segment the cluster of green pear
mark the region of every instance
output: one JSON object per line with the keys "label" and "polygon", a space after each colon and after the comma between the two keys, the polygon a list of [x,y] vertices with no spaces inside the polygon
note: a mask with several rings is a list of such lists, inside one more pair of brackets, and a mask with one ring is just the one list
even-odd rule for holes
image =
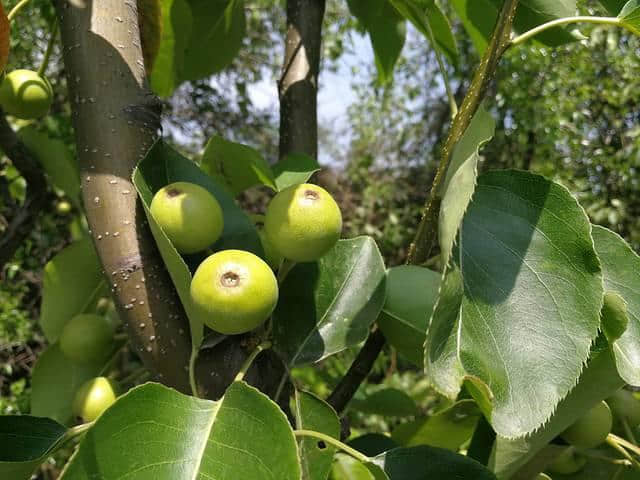
{"label": "cluster of green pear", "polygon": [[[59,347],[63,354],[71,361],[78,364],[100,364],[106,360],[114,347],[114,335],[115,327],[109,319],[105,316],[93,313],[75,315],[63,328],[59,338]],[[83,384],[76,392],[72,406],[72,412],[74,416],[86,422],[94,421],[99,415],[115,401],[116,397],[114,384],[106,377],[96,377]]]}
{"label": "cluster of green pear", "polygon": [[[219,251],[206,258],[196,269],[190,287],[191,300],[208,328],[224,334],[241,334],[257,328],[270,316],[277,304],[279,287],[274,271],[281,267],[284,259],[293,262],[310,262],[319,259],[333,247],[340,237],[342,226],[342,217],[338,205],[326,190],[314,184],[298,184],[282,190],[271,201],[264,216],[253,216],[267,261],[248,251],[231,249]],[[225,225],[223,211],[215,197],[201,186],[186,182],[176,182],[161,188],[153,197],[150,208],[151,214],[179,253],[190,254],[208,249],[221,237]]]}
{"label": "cluster of green pear", "polygon": [[557,456],[549,466],[548,471],[553,474],[569,475],[580,471],[586,464],[587,458],[580,453],[580,449],[589,449],[597,447],[604,442],[613,429],[621,429],[624,424],[633,429],[640,425],[640,400],[631,392],[625,389],[620,389],[612,396],[596,405],[582,417],[564,431],[560,436],[569,446]]}
{"label": "cluster of green pear", "polygon": [[31,70],[21,69],[17,69],[5,75],[0,85],[0,105],[5,112],[20,119],[29,120],[39,118],[47,114],[52,104],[53,90],[48,80],[37,72]]}

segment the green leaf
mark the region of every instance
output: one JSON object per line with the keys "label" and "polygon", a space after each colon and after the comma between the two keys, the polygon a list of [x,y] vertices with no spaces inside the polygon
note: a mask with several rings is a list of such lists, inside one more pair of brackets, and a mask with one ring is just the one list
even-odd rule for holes
{"label": "green leaf", "polygon": [[375,456],[399,446],[392,438],[386,435],[378,433],[368,433],[349,440],[347,444],[358,451],[368,456]]}
{"label": "green leaf", "polygon": [[246,32],[245,8],[243,0],[188,0],[191,7],[193,22],[192,30],[189,42],[185,52],[184,62],[181,71],[181,80],[196,80],[220,72],[230,64],[236,56],[242,45]]}
{"label": "green leaf", "polygon": [[550,417],[558,403],[575,384],[588,357],[591,344],[598,332],[603,295],[601,271],[591,237],[591,227],[584,211],[565,188],[534,174],[520,171],[495,171],[481,176],[463,222],[458,251],[454,256],[456,267],[447,277],[427,335],[426,367],[437,389],[454,398],[464,378],[474,379],[474,395],[480,404],[487,401],[478,393],[484,389],[491,399],[490,421],[495,431],[506,437],[522,436],[540,427]]}
{"label": "green leaf", "polygon": [[419,418],[413,421],[401,424],[392,431],[392,439],[400,445],[407,447],[426,445],[457,451],[462,444],[470,439],[480,415],[478,408],[473,400],[462,400],[442,411],[428,417]]}
{"label": "green leaf", "polygon": [[387,0],[348,0],[348,5],[351,12],[360,22],[369,35],[373,49],[380,82],[384,84],[390,81],[393,76],[393,70],[402,50],[406,35],[406,27],[405,20]]}
{"label": "green leaf", "polygon": [[80,207],[80,182],[79,173],[76,161],[72,153],[63,141],[49,137],[47,134],[39,132],[32,126],[27,126],[20,129],[17,134],[20,139],[28,149],[36,158],[46,173],[53,185],[60,190],[78,207]]}
{"label": "green leaf", "polygon": [[364,395],[354,398],[350,405],[350,408],[365,414],[374,414],[389,417],[403,417],[412,416],[418,414],[419,410],[414,400],[404,391],[393,388],[383,388],[368,395]]}
{"label": "green leaf", "polygon": [[385,289],[385,269],[382,257],[373,239],[363,236],[352,239],[338,241],[335,247],[317,262],[299,264],[289,273],[280,289],[280,299],[274,313],[274,345],[290,367],[315,362],[360,343],[368,336],[370,327],[377,317],[384,303]]}
{"label": "green leaf", "polygon": [[320,167],[315,159],[305,154],[299,153],[293,153],[286,156],[273,166],[273,171],[275,178],[275,183],[279,192],[290,186],[307,182],[315,172],[319,171]]}
{"label": "green leaf", "polygon": [[100,297],[107,295],[107,284],[91,239],[85,238],[70,245],[64,249],[45,265],[43,279],[43,292],[40,319],[40,325],[47,340],[51,343],[56,342],[64,326],[73,317],[94,308]]}
{"label": "green leaf", "polygon": [[481,105],[471,121],[469,126],[455,147],[451,159],[440,194],[442,199],[439,218],[439,240],[443,266],[448,264],[456,237],[465,212],[472,197],[476,184],[478,162],[480,158],[479,149],[493,137],[495,129],[495,122],[492,115]]}
{"label": "green leaf", "polygon": [[0,477],[9,480],[29,480],[33,472],[54,450],[63,438],[67,429],[63,426],[51,419],[31,416],[0,416]]}
{"label": "green leaf", "polygon": [[443,479],[470,480],[495,480],[495,475],[484,466],[472,459],[445,449],[426,446],[407,448],[398,448],[384,453],[374,458],[367,466],[374,475],[377,480],[387,479],[392,480],[420,480]]}
{"label": "green leaf", "polygon": [[[326,434],[340,440],[340,422],[334,409],[324,401],[309,393],[296,390],[295,395],[295,406],[296,428],[315,431]],[[299,446],[299,453],[303,480],[325,480],[331,468],[335,448],[328,445],[320,446],[318,440],[310,437],[298,438]]]}
{"label": "green leaf", "polygon": [[387,341],[404,357],[419,367],[424,366],[424,346],[429,316],[433,309],[437,298],[440,281],[440,274],[425,268],[414,266],[398,266],[388,270],[386,284],[386,300],[377,322]]}
{"label": "green leaf", "polygon": [[217,250],[233,248],[251,251],[259,255],[263,255],[260,240],[253,224],[247,215],[240,209],[224,187],[220,186],[195,164],[181,155],[163,142],[159,140],[134,170],[133,181],[143,204],[152,233],[190,321],[192,344],[197,347],[202,343],[204,329],[202,320],[198,311],[191,302],[189,290],[191,281],[191,272],[185,261],[176,250],[151,215],[149,209],[154,193],[165,185],[179,181],[195,183],[207,189],[218,201],[223,211],[224,219],[224,229],[221,237],[213,247]]}
{"label": "green leaf", "polygon": [[328,480],[375,480],[373,474],[369,471],[365,465],[352,457],[345,454],[337,453],[335,457]]}
{"label": "green leaf", "polygon": [[179,74],[183,64],[186,50],[192,30],[193,20],[190,6],[187,0],[161,0],[162,20],[161,41],[150,78],[150,83],[153,91],[162,97],[169,97],[180,82]]}
{"label": "green leaf", "polygon": [[430,27],[437,45],[433,46],[438,48],[447,56],[451,63],[456,64],[458,60],[458,51],[456,42],[449,21],[440,8],[433,0],[390,0],[391,3],[402,16],[408,20],[430,41],[429,27]]}
{"label": "green leaf", "polygon": [[219,136],[214,136],[208,141],[203,154],[201,164],[202,169],[220,183],[225,186],[236,195],[255,185],[265,185],[276,191],[275,177],[269,165],[259,152],[248,146],[228,141]]}
{"label": "green leaf", "polygon": [[617,375],[614,357],[608,347],[600,350],[593,350],[589,363],[582,373],[578,383],[569,394],[559,404],[553,415],[544,426],[528,436],[510,440],[499,436],[496,440],[489,465],[500,480],[505,480],[513,478],[531,478],[544,469],[548,460],[543,457],[541,463],[536,462],[536,457],[544,453],[543,449],[557,436],[599,402],[607,398],[624,385],[624,381]]}
{"label": "green leaf", "polygon": [[38,359],[33,370],[31,380],[32,389],[31,396],[31,414],[41,417],[49,417],[60,423],[67,425],[71,423],[73,417],[71,407],[75,393],[80,386],[88,380],[100,375],[104,362],[89,364],[78,364],[71,361],[64,356],[57,343],[48,347]]}
{"label": "green leaf", "polygon": [[596,251],[600,259],[602,267],[605,291],[616,294],[626,302],[626,312],[628,319],[628,325],[620,337],[612,343],[619,374],[627,383],[640,387],[640,258],[619,235],[602,227],[593,226],[593,235]]}
{"label": "green leaf", "polygon": [[618,15],[621,11],[624,6],[629,0],[598,0],[607,10],[611,15]]}
{"label": "green leaf", "polygon": [[[477,51],[482,54],[486,48],[498,15],[498,11],[502,4],[502,0],[452,0],[451,2],[472,40]],[[522,0],[518,6],[513,26],[514,30],[519,33],[523,33],[537,26],[552,20],[576,15],[576,0]],[[556,46],[575,41],[576,37],[566,30],[560,27],[556,27],[545,31],[535,37],[537,41],[549,46]]]}
{"label": "green leaf", "polygon": [[625,5],[618,16],[623,26],[636,35],[640,35],[640,0],[629,0]]}
{"label": "green leaf", "polygon": [[162,385],[149,383],[133,389],[103,413],[96,423],[86,434],[63,474],[60,480],[85,480],[90,477],[111,480],[133,477],[137,480],[214,478],[220,480],[255,479],[299,480],[301,474],[295,438],[286,417],[277,405],[253,387],[241,382],[236,382],[230,386],[220,401],[214,402],[183,395]]}

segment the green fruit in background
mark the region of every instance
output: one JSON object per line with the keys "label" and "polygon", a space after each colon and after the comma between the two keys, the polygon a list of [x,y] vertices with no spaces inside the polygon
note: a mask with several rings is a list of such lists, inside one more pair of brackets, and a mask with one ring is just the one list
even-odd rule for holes
{"label": "green fruit in background", "polygon": [[176,182],[162,188],[153,197],[150,208],[151,214],[178,251],[185,254],[195,253],[204,250],[216,242],[222,233],[224,224],[222,210],[218,202],[209,191],[198,185],[186,182]]}
{"label": "green fruit in background", "polygon": [[311,184],[302,184],[292,186],[278,193],[270,202],[265,217],[265,231],[269,240],[280,254],[286,258],[298,262],[309,262],[317,260],[330,250],[340,237],[342,226],[342,218],[340,210],[336,202],[328,192],[319,186]]}
{"label": "green fruit in background", "polygon": [[250,216],[256,227],[263,248],[265,261],[270,265],[272,269],[276,270],[278,269],[283,258],[273,245],[269,240],[264,230],[264,215],[255,214]]}
{"label": "green fruit in background", "polygon": [[60,348],[66,357],[78,363],[87,363],[96,362],[105,359],[110,352],[113,344],[113,328],[111,322],[104,317],[96,314],[81,314],[74,317],[64,326],[59,339]]}
{"label": "green fruit in background", "polygon": [[537,477],[533,480],[553,480],[549,476],[543,473],[539,473]]}
{"label": "green fruit in background", "polygon": [[29,70],[19,69],[11,72],[7,74],[0,85],[0,105],[5,112],[18,118],[23,119],[35,119],[43,116],[47,114],[52,103],[53,91],[51,86],[47,79],[42,77],[37,72]]}
{"label": "green fruit in background", "polygon": [[267,263],[252,253],[239,250],[224,250],[211,255],[200,264],[193,277],[190,288],[191,298],[202,315],[202,321],[210,328],[222,334],[240,334],[254,329],[264,322],[274,310],[278,299],[278,284],[273,272]]}
{"label": "green fruit in background", "polygon": [[621,389],[606,400],[612,412],[614,419],[617,424],[622,424],[622,420],[625,419],[630,427],[634,428],[640,425],[640,401],[629,390]]}
{"label": "green fruit in background", "polygon": [[587,461],[585,457],[578,454],[573,447],[569,447],[556,457],[552,463],[548,466],[548,470],[552,473],[567,475],[575,473],[583,468]]}
{"label": "green fruit in background", "polygon": [[612,427],[612,415],[609,407],[603,400],[595,406],[562,433],[561,436],[565,441],[574,446],[581,448],[594,448],[602,443],[610,432]]}
{"label": "green fruit in background", "polygon": [[56,205],[56,212],[60,215],[66,215],[71,212],[72,208],[71,204],[68,201],[64,200],[60,200]]}
{"label": "green fruit in background", "polygon": [[85,422],[92,422],[97,418],[108,408],[115,402],[117,396],[113,384],[105,377],[96,377],[86,382],[79,388],[74,397],[72,408],[73,415],[80,418]]}

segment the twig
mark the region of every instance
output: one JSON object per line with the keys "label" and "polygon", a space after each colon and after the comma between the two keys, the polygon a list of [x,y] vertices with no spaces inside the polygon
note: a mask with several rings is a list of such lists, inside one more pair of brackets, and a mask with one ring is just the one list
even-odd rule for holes
{"label": "twig", "polygon": [[538,26],[514,38],[510,43],[512,45],[520,44],[540,33],[548,29],[564,25],[575,23],[591,23],[595,24],[620,26],[622,24],[619,18],[615,17],[582,16],[572,16],[553,20]]}
{"label": "twig", "polygon": [[372,460],[367,456],[349,446],[330,436],[319,432],[307,430],[294,430],[294,436],[304,436],[316,438],[337,448],[343,451],[362,463],[368,463]]}

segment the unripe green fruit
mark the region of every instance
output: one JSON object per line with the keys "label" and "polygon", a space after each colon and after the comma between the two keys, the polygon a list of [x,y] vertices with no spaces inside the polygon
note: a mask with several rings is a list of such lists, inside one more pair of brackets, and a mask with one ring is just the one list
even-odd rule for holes
{"label": "unripe green fruit", "polygon": [[105,377],[97,377],[88,381],[81,386],[75,394],[72,406],[72,412],[75,417],[79,417],[86,422],[91,422],[98,418],[102,413],[114,403],[116,399],[116,395],[114,387],[110,380]]}
{"label": "unripe green fruit", "polygon": [[573,447],[569,447],[556,457],[552,463],[548,466],[548,470],[552,473],[567,475],[569,475],[577,472],[583,468],[587,461],[585,457],[578,454]]}
{"label": "unripe green fruit", "polygon": [[543,473],[539,473],[537,477],[533,480],[553,480],[549,476]]}
{"label": "unripe green fruit", "polygon": [[264,322],[274,310],[278,299],[278,284],[271,268],[259,257],[249,252],[238,250],[224,250],[210,256],[202,262],[195,272],[190,288],[191,297],[202,316],[202,321],[213,330],[225,334],[240,334],[254,329]]}
{"label": "unripe green fruit", "polygon": [[23,119],[33,119],[41,117],[47,114],[52,103],[53,91],[51,86],[47,79],[42,77],[37,72],[23,69],[18,69],[7,74],[0,85],[0,105],[5,112],[18,118]]}
{"label": "unripe green fruit", "polygon": [[81,314],[74,317],[64,326],[59,339],[60,348],[64,355],[73,361],[80,363],[85,363],[96,362],[102,360],[110,353],[113,343],[113,329],[111,324],[105,317],[94,314]]}
{"label": "unripe green fruit", "polygon": [[626,420],[628,424],[632,429],[640,425],[640,400],[636,399],[630,391],[624,389],[620,389],[610,397],[606,401],[610,408],[617,424],[622,424],[622,420]]}
{"label": "unripe green fruit", "polygon": [[328,192],[319,186],[311,184],[302,184],[292,186],[280,192],[273,198],[268,207],[265,218],[265,231],[268,238],[275,248],[283,257],[298,262],[309,262],[317,260],[330,250],[340,237],[342,226],[342,217],[338,205]]}
{"label": "unripe green fruit", "polygon": [[60,215],[66,215],[71,212],[72,207],[70,203],[69,202],[65,200],[60,200],[56,205],[56,212]]}
{"label": "unripe green fruit", "polygon": [[283,258],[273,245],[269,240],[264,230],[264,215],[255,214],[250,216],[256,227],[263,249],[266,262],[270,265],[272,269],[276,270],[278,269]]}
{"label": "unripe green fruit", "polygon": [[594,448],[602,443],[610,432],[612,427],[612,415],[609,407],[604,401],[600,402],[590,410],[581,418],[563,432],[560,436],[568,443],[579,448]]}
{"label": "unripe green fruit", "polygon": [[170,240],[178,252],[186,254],[195,253],[203,250],[212,245],[222,234],[224,223],[222,210],[218,202],[209,191],[198,185],[186,182],[175,182],[160,189],[153,197],[150,208],[151,214]]}

